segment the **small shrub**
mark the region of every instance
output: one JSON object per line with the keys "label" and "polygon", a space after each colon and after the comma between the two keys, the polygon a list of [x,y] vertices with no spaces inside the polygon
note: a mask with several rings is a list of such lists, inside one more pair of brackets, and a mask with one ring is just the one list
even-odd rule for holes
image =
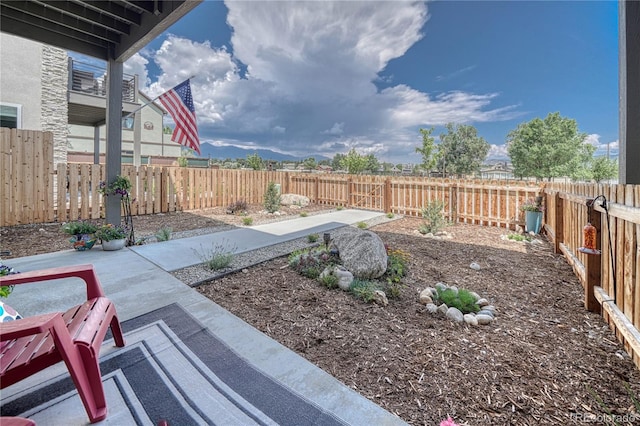
{"label": "small shrub", "polygon": [[442,303],[444,303],[449,307],[455,307],[465,314],[479,311],[479,306],[475,303],[476,299],[471,294],[468,290],[463,289],[459,289],[456,295],[454,290],[448,288],[444,290],[437,289],[437,300]]}
{"label": "small shrub", "polygon": [[373,281],[354,279],[350,287],[349,291],[356,297],[361,299],[368,303],[374,301],[375,297],[375,290],[382,290],[380,283]]}
{"label": "small shrub", "polygon": [[336,275],[332,274],[328,274],[319,278],[320,283],[322,284],[326,287],[330,289],[337,288],[339,279]]}
{"label": "small shrub", "polygon": [[410,257],[409,253],[399,249],[391,249],[387,246],[388,265],[384,275],[383,276],[387,283],[385,291],[390,298],[399,298],[401,294],[401,289],[404,285],[402,283],[402,278],[407,275],[408,265],[408,261]]}
{"label": "small shrub", "polygon": [[275,182],[269,182],[267,189],[264,196],[264,207],[266,211],[270,213],[274,213],[279,210],[281,203],[281,197],[276,186]]}
{"label": "small shrub", "polygon": [[369,226],[365,223],[367,222],[359,221],[361,222],[358,222],[356,226],[360,229],[365,229]]}
{"label": "small shrub", "polygon": [[386,214],[386,217],[390,219],[394,218],[394,213],[390,212]]}
{"label": "small shrub", "polygon": [[308,215],[308,213],[304,211],[303,210],[300,214],[301,217],[307,217]]}
{"label": "small shrub", "polygon": [[167,241],[171,239],[172,232],[172,228],[168,227],[163,227],[157,232],[156,232],[155,236],[158,242],[162,242]]}
{"label": "small shrub", "polygon": [[313,234],[309,234],[307,237],[308,242],[310,243],[314,243],[318,241],[319,239],[319,234],[315,233]]}
{"label": "small shrub", "polygon": [[247,202],[241,199],[240,199],[229,205],[227,209],[227,213],[230,214],[241,214],[247,211],[248,207],[248,206]]}
{"label": "small shrub", "polygon": [[242,220],[243,225],[248,226],[254,225],[253,224],[253,218],[251,217],[244,217]]}
{"label": "small shrub", "polygon": [[525,241],[529,241],[529,243],[532,239],[529,235],[515,234],[510,234],[506,236],[508,239],[520,242]]}
{"label": "small shrub", "polygon": [[338,263],[338,259],[325,249],[316,247],[308,249],[294,251],[288,258],[290,267],[305,277],[314,279],[318,278],[322,271],[328,266]]}
{"label": "small shrub", "polygon": [[427,204],[427,206],[422,208],[422,216],[426,221],[419,227],[419,232],[423,234],[431,233],[435,233],[439,231],[447,225],[447,222],[444,216],[444,203],[441,201],[434,201]]}
{"label": "small shrub", "polygon": [[96,232],[98,228],[97,225],[90,222],[82,221],[74,221],[64,224],[62,227],[62,231],[70,235],[87,234],[92,234]]}
{"label": "small shrub", "polygon": [[225,241],[218,243],[214,243],[210,249],[204,249],[201,245],[200,257],[206,267],[213,271],[219,270],[225,268],[230,265],[233,259],[236,247],[231,248],[227,247]]}
{"label": "small shrub", "polygon": [[345,208],[341,205],[337,205],[339,206],[336,206],[336,210],[337,210],[339,211],[344,209]]}

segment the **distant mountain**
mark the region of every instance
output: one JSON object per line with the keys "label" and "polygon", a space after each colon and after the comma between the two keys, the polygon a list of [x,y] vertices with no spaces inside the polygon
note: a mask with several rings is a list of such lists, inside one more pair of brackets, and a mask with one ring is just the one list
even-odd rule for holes
{"label": "distant mountain", "polygon": [[312,156],[318,161],[329,159],[328,157],[313,155],[299,157],[280,153],[266,149],[246,149],[233,146],[215,146],[209,143],[202,143],[200,147],[201,151],[200,158],[207,158],[224,160],[228,158],[232,159],[245,158],[249,155],[258,154],[263,160],[284,161],[301,161]]}

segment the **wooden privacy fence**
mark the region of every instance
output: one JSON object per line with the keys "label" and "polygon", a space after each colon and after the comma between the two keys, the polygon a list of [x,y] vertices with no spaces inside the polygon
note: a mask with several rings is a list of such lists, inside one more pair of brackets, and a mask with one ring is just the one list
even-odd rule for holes
{"label": "wooden privacy fence", "polygon": [[[587,309],[602,314],[632,357],[636,366],[640,367],[640,267],[640,185],[555,184],[545,188],[546,207],[545,229],[557,253],[563,253],[583,285],[585,296],[584,304]],[[588,220],[598,229],[597,240],[601,255],[586,254],[578,250],[583,244],[583,229]],[[587,201],[596,199],[592,209],[587,208]],[[598,195],[606,197],[606,210],[602,205],[603,198]]]}

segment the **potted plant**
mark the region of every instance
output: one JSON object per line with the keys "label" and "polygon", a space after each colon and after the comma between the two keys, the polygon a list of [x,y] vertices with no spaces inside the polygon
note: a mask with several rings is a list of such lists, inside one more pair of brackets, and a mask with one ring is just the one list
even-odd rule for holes
{"label": "potted plant", "polygon": [[128,230],[124,227],[120,225],[106,224],[97,229],[95,233],[96,238],[100,239],[102,243],[102,248],[107,251],[118,250],[124,247],[126,243],[126,239],[128,235]]}
{"label": "potted plant", "polygon": [[88,250],[92,248],[96,241],[96,240],[93,234],[97,231],[97,226],[89,222],[83,221],[74,221],[66,223],[62,226],[62,230],[73,237],[69,240],[73,245],[74,249],[81,251]]}
{"label": "potted plant", "polygon": [[542,222],[542,217],[544,209],[542,205],[542,199],[543,198],[539,197],[535,200],[530,200],[525,203],[521,206],[521,210],[525,212],[525,232],[533,232],[536,234],[538,234],[541,228]]}
{"label": "potted plant", "polygon": [[131,183],[128,177],[119,175],[117,175],[113,182],[109,183],[108,185],[106,181],[101,181],[98,190],[98,192],[104,195],[119,195],[123,197],[127,197],[132,187]]}

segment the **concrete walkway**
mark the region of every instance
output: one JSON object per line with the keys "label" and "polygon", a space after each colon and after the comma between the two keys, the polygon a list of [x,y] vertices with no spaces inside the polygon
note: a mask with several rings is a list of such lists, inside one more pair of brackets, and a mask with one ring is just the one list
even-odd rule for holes
{"label": "concrete walkway", "polygon": [[[8,260],[7,264],[20,271],[38,270],[50,267],[93,263],[107,296],[115,302],[121,322],[173,303],[177,302],[234,350],[268,375],[276,378],[319,406],[331,412],[349,424],[358,425],[365,424],[388,425],[405,424],[402,420],[363,397],[317,367],[244,322],[175,278],[168,272],[198,263],[199,259],[192,250],[202,244],[208,246],[216,242],[228,241],[237,247],[236,252],[242,252],[301,237],[314,232],[323,232],[379,217],[382,213],[353,210],[344,210],[247,228],[240,228],[213,234],[124,249],[112,252],[103,252],[99,246],[85,252],[66,251]],[[79,280],[67,279],[58,281],[17,286],[7,301],[24,316],[63,310],[86,299],[84,284]],[[3,395],[11,395],[13,386],[2,390]],[[66,424],[63,412],[59,424]]]}

